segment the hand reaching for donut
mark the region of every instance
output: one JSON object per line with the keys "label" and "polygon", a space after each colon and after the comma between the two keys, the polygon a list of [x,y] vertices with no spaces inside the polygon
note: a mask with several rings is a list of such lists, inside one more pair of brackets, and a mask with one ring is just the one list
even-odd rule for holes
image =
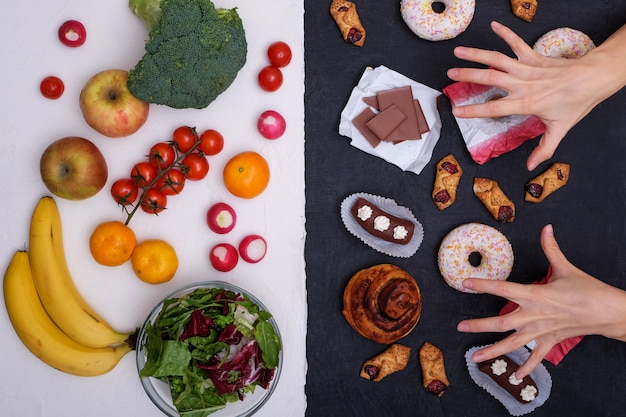
{"label": "hand reaching for donut", "polygon": [[552,225],[546,225],[541,234],[541,246],[552,268],[552,275],[548,283],[541,285],[526,285],[505,281],[495,281],[471,278],[464,281],[465,287],[479,293],[488,293],[506,298],[520,306],[511,313],[501,316],[461,321],[456,328],[462,332],[505,332],[517,330],[499,342],[475,352],[472,359],[478,363],[518,349],[534,339],[536,344],[529,358],[516,373],[516,377],[520,379],[532,372],[554,345],[568,338],[583,335],[597,334],[626,342],[626,291],[611,286],[582,271],[570,263],[560,249],[554,236]]}
{"label": "hand reaching for donut", "polygon": [[551,157],[567,132],[590,112],[595,106],[621,89],[626,83],[626,72],[622,70],[626,65],[626,24],[599,46],[580,58],[573,59],[544,57],[536,52],[508,27],[496,22],[491,23],[492,30],[510,46],[517,60],[499,52],[458,46],[454,51],[455,56],[461,59],[487,65],[489,69],[463,68],[448,69],[448,77],[453,80],[499,87],[508,92],[508,97],[479,104],[454,107],[454,116],[467,118],[478,117],[499,117],[516,114],[523,115],[536,115],[545,123],[546,129],[539,143],[527,160],[527,169],[532,170]]}

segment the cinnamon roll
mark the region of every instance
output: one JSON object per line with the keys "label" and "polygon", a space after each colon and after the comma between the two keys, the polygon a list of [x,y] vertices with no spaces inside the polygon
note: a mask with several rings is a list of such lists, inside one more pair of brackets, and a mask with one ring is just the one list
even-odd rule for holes
{"label": "cinnamon roll", "polygon": [[343,297],[343,315],[347,321],[359,334],[378,343],[389,344],[394,342],[410,333],[418,322],[421,314],[422,306],[421,292],[417,283],[408,273],[395,265],[387,264],[380,264],[358,271],[349,281],[345,289]]}

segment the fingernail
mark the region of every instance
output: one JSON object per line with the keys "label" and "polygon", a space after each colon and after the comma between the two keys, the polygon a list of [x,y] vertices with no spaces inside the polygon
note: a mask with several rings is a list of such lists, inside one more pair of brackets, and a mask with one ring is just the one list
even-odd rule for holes
{"label": "fingernail", "polygon": [[458,331],[463,332],[468,332],[469,330],[469,325],[463,322],[462,322],[458,324],[457,329]]}
{"label": "fingernail", "polygon": [[459,72],[458,69],[454,68],[450,69],[449,69],[447,73],[448,77],[453,79],[457,76]]}
{"label": "fingernail", "polygon": [[528,162],[528,170],[531,171],[535,169],[538,165],[538,163],[536,161],[532,160]]}
{"label": "fingernail", "polygon": [[454,52],[457,57],[461,57],[465,56],[467,52],[467,48],[466,48],[462,46],[459,46],[454,49]]}
{"label": "fingernail", "polygon": [[462,285],[466,288],[470,289],[473,288],[473,282],[466,279],[462,281]]}
{"label": "fingernail", "polygon": [[463,116],[463,115],[465,111],[462,106],[457,106],[452,109],[452,112],[454,116]]}
{"label": "fingernail", "polygon": [[485,359],[485,355],[481,352],[477,352],[472,355],[472,360],[475,362],[481,362]]}

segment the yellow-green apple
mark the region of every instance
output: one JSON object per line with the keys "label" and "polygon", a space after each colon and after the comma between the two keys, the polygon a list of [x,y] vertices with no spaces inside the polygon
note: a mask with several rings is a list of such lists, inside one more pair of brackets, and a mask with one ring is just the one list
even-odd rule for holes
{"label": "yellow-green apple", "polygon": [[138,130],[147,120],[149,112],[149,104],[135,97],[127,88],[128,71],[116,69],[110,69],[99,72],[89,79],[83,88],[80,95],[80,108],[87,123],[96,131],[106,136],[114,138],[129,136]]}
{"label": "yellow-green apple", "polygon": [[47,188],[56,196],[71,200],[80,200],[88,198],[96,194],[104,187],[108,177],[108,169],[104,156],[94,143],[84,138],[72,136],[59,139],[50,144],[44,151],[40,160],[40,171],[42,179]]}

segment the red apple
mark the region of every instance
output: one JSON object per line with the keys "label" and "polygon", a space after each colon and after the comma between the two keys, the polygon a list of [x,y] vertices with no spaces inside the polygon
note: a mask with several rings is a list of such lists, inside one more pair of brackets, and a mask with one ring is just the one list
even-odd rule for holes
{"label": "red apple", "polygon": [[56,196],[71,200],[80,200],[88,198],[99,192],[104,186],[108,177],[107,165],[104,157],[96,145],[86,139],[79,137],[64,137],[50,144],[44,151],[40,160],[40,171],[42,179],[47,188]]}
{"label": "red apple", "polygon": [[129,136],[135,132],[146,122],[149,112],[149,104],[135,97],[127,88],[128,72],[123,70],[110,69],[98,73],[88,80],[80,95],[80,108],[87,123],[96,131],[106,136],[114,138]]}

